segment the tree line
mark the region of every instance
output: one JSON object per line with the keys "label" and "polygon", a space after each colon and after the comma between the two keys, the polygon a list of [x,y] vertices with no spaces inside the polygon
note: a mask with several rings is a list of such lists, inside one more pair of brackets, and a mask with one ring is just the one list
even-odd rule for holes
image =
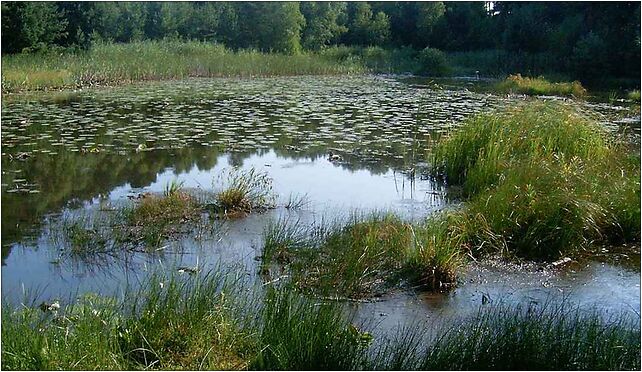
{"label": "tree line", "polygon": [[318,50],[336,45],[359,46],[378,46],[386,48],[410,47],[414,49],[429,47],[451,52],[495,49],[515,53],[544,54],[559,62],[561,72],[572,72],[586,76],[601,74],[612,76],[640,76],[640,2],[233,2],[2,2],[2,54],[44,50],[54,47],[86,49],[97,40],[124,42],[170,38],[197,40],[222,44],[231,49],[250,48],[268,52],[298,53],[304,50]]}

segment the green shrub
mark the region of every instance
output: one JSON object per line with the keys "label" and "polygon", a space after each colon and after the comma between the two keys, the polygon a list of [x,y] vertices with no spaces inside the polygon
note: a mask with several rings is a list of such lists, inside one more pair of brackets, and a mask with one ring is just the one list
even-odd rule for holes
{"label": "green shrub", "polygon": [[449,65],[445,54],[441,51],[437,49],[428,47],[419,52],[417,57],[419,68],[416,72],[423,75],[436,76],[445,76],[450,74],[451,69]]}

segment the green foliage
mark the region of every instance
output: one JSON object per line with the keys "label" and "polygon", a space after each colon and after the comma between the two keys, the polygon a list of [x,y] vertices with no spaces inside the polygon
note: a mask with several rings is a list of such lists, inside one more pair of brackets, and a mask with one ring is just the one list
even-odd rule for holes
{"label": "green foliage", "polygon": [[444,76],[449,74],[451,70],[445,54],[437,49],[427,47],[420,52],[417,57],[419,66],[419,70],[417,72],[423,75],[436,76]]}
{"label": "green foliage", "polygon": [[350,3],[350,17],[349,30],[345,37],[351,44],[367,46],[376,45],[382,45],[388,41],[390,37],[390,23],[389,18],[384,12],[378,12],[374,14],[370,6],[367,2],[358,2],[354,3]]}
{"label": "green foliage", "polygon": [[321,49],[337,41],[340,36],[349,30],[343,23],[345,17],[347,8],[346,3],[342,2],[306,2],[300,4],[302,13],[306,20],[306,26],[302,35],[303,46],[307,49],[316,50]]}
{"label": "green foliage", "polygon": [[465,64],[456,63],[458,73],[466,74],[501,75],[521,73],[532,76],[555,73],[569,76],[585,83],[600,84],[613,78],[632,78],[637,82],[640,68],[639,4],[628,2],[606,4],[503,2],[494,3],[472,2],[278,2],[255,3],[251,2],[228,3],[224,2],[116,2],[80,3],[76,2],[36,3],[4,2],[2,8],[3,26],[3,53],[15,53],[24,50],[44,50],[64,47],[88,49],[94,41],[134,42],[147,39],[198,40],[221,44],[228,48],[250,48],[266,52],[299,53],[302,49],[317,50],[341,44],[352,46],[387,46],[401,49],[407,47],[419,50],[428,46],[449,52]]}
{"label": "green foliage", "polygon": [[425,41],[426,45],[428,39],[431,35],[434,27],[437,23],[444,15],[446,11],[446,7],[443,2],[433,1],[429,2],[419,2],[417,5],[417,18],[416,25],[417,31]]}
{"label": "green foliage", "polygon": [[66,35],[65,31],[67,22],[63,14],[59,12],[55,4],[50,2],[2,2],[2,53],[11,53],[20,52],[24,50],[30,51],[46,49],[49,46],[57,42]]}
{"label": "green foliage", "polygon": [[637,90],[633,90],[631,91],[627,94],[627,98],[634,101],[640,102],[640,91],[638,88]]}
{"label": "green foliage", "polygon": [[496,90],[502,92],[520,93],[530,95],[554,95],[565,96],[584,97],[586,94],[586,90],[579,81],[569,82],[563,82],[553,83],[548,81],[543,77],[534,78],[522,77],[520,74],[508,76],[505,80],[496,85]]}
{"label": "green foliage", "polygon": [[606,44],[600,36],[591,32],[579,40],[573,49],[573,55],[572,59],[573,67],[576,72],[580,72],[583,77],[594,79],[606,75],[610,75],[608,57],[609,52]]}
{"label": "green foliage", "polygon": [[482,115],[469,119],[462,128],[436,148],[434,154],[434,172],[443,174],[449,183],[462,185],[464,193],[469,197],[464,209],[464,226],[479,225],[482,233],[469,236],[465,241],[476,250],[491,251],[508,251],[532,258],[552,258],[562,253],[600,241],[632,241],[639,237],[640,184],[639,167],[620,146],[608,139],[595,120],[579,113],[572,106],[556,103],[529,103],[499,113]]}

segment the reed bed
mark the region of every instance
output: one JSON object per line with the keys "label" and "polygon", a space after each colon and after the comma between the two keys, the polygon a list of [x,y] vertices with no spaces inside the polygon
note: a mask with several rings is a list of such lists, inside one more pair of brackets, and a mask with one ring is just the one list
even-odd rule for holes
{"label": "reed bed", "polygon": [[244,77],[267,76],[348,74],[365,72],[365,68],[351,60],[338,61],[329,55],[310,52],[292,55],[273,53],[263,53],[253,50],[232,51],[220,45],[194,41],[187,42],[165,40],[133,42],[125,44],[95,43],[89,51],[71,53],[73,52],[10,55],[2,57],[2,92],[79,88],[98,85],[112,85],[151,80],[180,79],[191,77],[226,77],[235,76]]}

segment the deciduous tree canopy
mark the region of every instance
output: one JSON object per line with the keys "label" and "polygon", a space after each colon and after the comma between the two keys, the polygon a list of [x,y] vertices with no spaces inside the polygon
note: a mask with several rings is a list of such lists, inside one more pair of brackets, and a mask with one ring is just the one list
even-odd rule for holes
{"label": "deciduous tree canopy", "polygon": [[591,77],[601,74],[616,76],[640,74],[640,2],[595,3],[591,2],[301,2],[2,2],[2,53],[12,53],[58,47],[90,48],[91,42],[99,39],[117,42],[126,42],[145,39],[180,38],[219,43],[231,48],[253,48],[265,51],[296,53],[303,49],[316,50],[338,44],[367,46],[396,47],[409,46],[419,51],[427,47],[448,51],[469,51],[491,49],[523,54],[546,55],[548,60],[559,60],[559,71],[580,77]]}

